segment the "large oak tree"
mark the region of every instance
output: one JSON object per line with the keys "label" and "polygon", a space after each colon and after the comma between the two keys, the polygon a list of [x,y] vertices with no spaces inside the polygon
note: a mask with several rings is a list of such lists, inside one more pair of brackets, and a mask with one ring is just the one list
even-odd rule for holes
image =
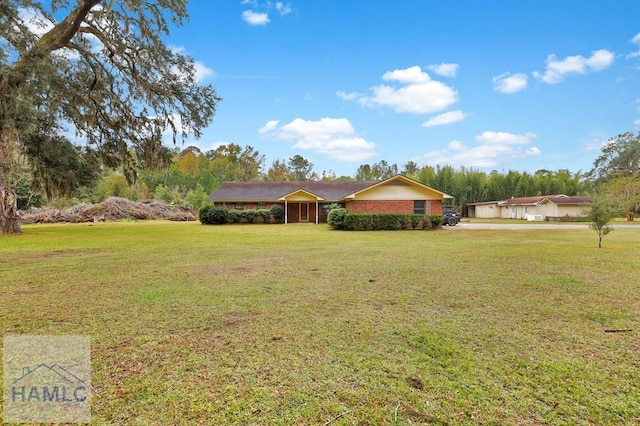
{"label": "large oak tree", "polygon": [[20,232],[15,193],[9,185],[14,153],[28,137],[44,127],[69,127],[95,146],[107,166],[132,165],[131,148],[158,139],[169,129],[175,137],[193,134],[199,138],[202,129],[211,122],[219,99],[211,86],[198,83],[194,61],[167,45],[170,26],[183,24],[187,18],[186,0],[56,0],[46,1],[24,0],[1,0],[0,5],[0,233]]}

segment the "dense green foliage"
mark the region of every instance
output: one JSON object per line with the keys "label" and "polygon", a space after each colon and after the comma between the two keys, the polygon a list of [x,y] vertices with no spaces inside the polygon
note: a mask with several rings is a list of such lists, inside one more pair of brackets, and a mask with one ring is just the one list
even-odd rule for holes
{"label": "dense green foliage", "polygon": [[272,210],[264,209],[233,210],[229,210],[225,207],[217,206],[206,206],[200,209],[199,213],[200,223],[205,224],[248,223],[248,224],[259,223],[266,224],[274,222],[277,223],[282,222],[272,218]]}
{"label": "dense green foliage", "polygon": [[344,224],[345,218],[348,212],[345,208],[334,208],[329,211],[327,218],[327,223],[334,229],[340,230],[344,229]]}
{"label": "dense green foliage", "polygon": [[271,207],[270,212],[271,215],[275,223],[283,223],[285,218],[285,213],[283,208],[279,205],[276,204]]}
{"label": "dense green foliage", "polygon": [[329,212],[328,223],[333,229],[340,230],[360,231],[381,230],[395,230],[438,229],[442,224],[442,216],[438,215],[398,214],[384,213],[379,214],[359,213],[350,213],[345,209],[336,209]]}
{"label": "dense green foliage", "polygon": [[224,207],[205,206],[199,210],[199,219],[202,224],[206,225],[215,224],[215,225],[226,224],[229,217],[229,211]]}
{"label": "dense green foliage", "polygon": [[588,176],[592,177],[598,182],[606,182],[614,178],[629,177],[636,177],[640,176],[640,132],[634,135],[631,131],[617,135],[615,138],[610,138],[607,144],[602,148],[601,155],[594,160],[593,168],[589,171]]}

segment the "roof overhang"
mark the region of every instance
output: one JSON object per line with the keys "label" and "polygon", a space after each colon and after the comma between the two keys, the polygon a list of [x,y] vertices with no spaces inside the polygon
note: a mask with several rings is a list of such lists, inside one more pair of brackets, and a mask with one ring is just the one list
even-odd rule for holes
{"label": "roof overhang", "polygon": [[297,201],[311,200],[318,201],[324,201],[324,199],[316,194],[303,189],[300,189],[284,195],[279,198],[278,197],[278,201],[290,201],[288,200]]}

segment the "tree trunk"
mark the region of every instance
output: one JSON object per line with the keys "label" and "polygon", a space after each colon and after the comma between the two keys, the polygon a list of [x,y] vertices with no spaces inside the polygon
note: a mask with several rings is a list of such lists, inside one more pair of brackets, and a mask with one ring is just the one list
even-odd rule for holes
{"label": "tree trunk", "polygon": [[17,211],[17,199],[15,191],[11,188],[9,180],[10,166],[11,159],[8,144],[4,143],[7,141],[0,141],[0,233],[4,234],[21,233],[20,220]]}

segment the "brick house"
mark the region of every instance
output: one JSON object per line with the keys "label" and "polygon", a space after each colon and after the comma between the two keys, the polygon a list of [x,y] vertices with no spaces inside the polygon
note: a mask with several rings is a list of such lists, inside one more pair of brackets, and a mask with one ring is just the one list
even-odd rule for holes
{"label": "brick house", "polygon": [[229,209],[269,209],[275,204],[281,205],[285,213],[285,223],[321,223],[327,220],[327,204],[340,203],[350,212],[366,213],[442,214],[443,199],[452,197],[414,180],[401,175],[397,175],[382,181],[339,181],[325,182],[321,181],[295,182],[225,182],[207,198],[217,206],[224,206]]}

